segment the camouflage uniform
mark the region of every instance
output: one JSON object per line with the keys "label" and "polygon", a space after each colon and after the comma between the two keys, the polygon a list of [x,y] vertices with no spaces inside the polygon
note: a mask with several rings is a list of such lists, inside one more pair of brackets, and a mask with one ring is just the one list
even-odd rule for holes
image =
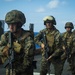
{"label": "camouflage uniform", "polygon": [[[63,67],[66,60],[66,58],[69,64],[71,72],[72,70],[72,75],[75,75],[75,34],[74,36],[72,31],[68,32],[67,31],[63,33],[62,36],[62,43],[63,53],[61,57],[63,63]],[[74,28],[72,23],[71,22],[67,22],[65,25],[65,30],[67,28],[71,28],[71,30]]]}
{"label": "camouflage uniform", "polygon": [[[19,36],[14,36],[13,34],[13,43],[14,57],[14,61],[12,67],[13,67],[13,71],[15,71],[14,74],[17,75],[33,75],[33,67],[32,63],[34,58],[34,42],[32,36],[29,31],[23,30],[25,29],[20,28],[21,32],[21,35]],[[9,31],[5,33],[1,36],[0,49],[0,55],[2,55],[3,62],[6,62],[4,61],[8,58],[8,54],[6,58],[6,56],[4,56],[3,52],[5,48],[8,48],[9,50],[9,45],[8,38],[9,40],[9,35],[8,35],[10,31]],[[21,20],[23,24],[24,22],[25,24],[25,19],[24,21],[25,17],[24,17],[22,12],[17,10],[12,10],[12,12],[11,10],[7,16],[10,14],[13,15],[17,16],[23,16],[21,17],[20,18],[21,19],[23,20]],[[6,18],[6,24],[8,19],[9,17],[10,19],[10,16],[7,18],[6,16],[7,20]],[[18,17],[18,22],[22,23],[21,22],[19,20],[19,17]],[[8,75],[8,69],[7,70],[6,75]],[[12,20],[9,19],[11,22]],[[15,19],[16,21],[17,19],[17,18]],[[8,66],[6,67],[8,68]]]}
{"label": "camouflage uniform", "polygon": [[[48,56],[52,56],[52,57],[48,62],[50,63],[48,64],[45,57],[44,56],[45,53],[44,52],[45,50],[42,51],[42,55],[41,68],[40,75],[46,75],[49,70],[51,63],[53,64],[55,71],[55,75],[61,75],[62,71],[62,66],[60,58],[60,51],[59,46],[60,40],[59,42],[60,37],[60,33],[55,27],[54,25],[52,30],[49,30],[46,28],[40,31],[39,34],[38,33],[35,37],[35,41],[37,45],[38,44],[40,47],[41,45],[42,44],[44,40],[42,40],[43,36],[42,38],[42,32],[45,32],[48,44],[49,48]],[[55,22],[54,20],[54,24],[57,24]],[[46,24],[45,21],[44,24]],[[51,17],[53,17],[52,15]]]}

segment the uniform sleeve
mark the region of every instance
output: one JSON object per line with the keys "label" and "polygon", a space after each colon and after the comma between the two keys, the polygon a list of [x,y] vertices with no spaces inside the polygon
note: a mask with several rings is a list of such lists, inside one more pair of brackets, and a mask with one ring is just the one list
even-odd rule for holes
{"label": "uniform sleeve", "polygon": [[34,52],[34,42],[32,38],[31,37],[27,37],[27,39],[25,41],[25,46],[24,51],[25,49],[25,54],[28,56],[32,56]]}
{"label": "uniform sleeve", "polygon": [[55,49],[53,54],[51,55],[54,56],[52,57],[59,56],[60,52],[61,52],[60,47],[60,32],[58,30],[55,34],[55,46],[54,44]]}
{"label": "uniform sleeve", "polygon": [[25,56],[24,54],[24,59],[23,63],[25,67],[26,67],[31,64],[32,64],[34,57],[34,50],[35,48],[33,39],[29,36],[29,38],[28,36],[25,40],[25,46],[24,50]]}
{"label": "uniform sleeve", "polygon": [[42,42],[42,40],[41,42],[42,38],[42,31],[40,31],[35,37],[34,39],[35,43],[39,45],[40,47]]}
{"label": "uniform sleeve", "polygon": [[1,36],[0,47],[0,55],[3,55],[3,50],[6,45],[7,45],[6,40],[6,38],[4,34]]}
{"label": "uniform sleeve", "polygon": [[75,52],[75,35],[73,38],[72,48],[72,52],[70,53],[74,54]]}
{"label": "uniform sleeve", "polygon": [[55,44],[57,48],[59,46],[60,38],[60,32],[58,30],[55,34]]}

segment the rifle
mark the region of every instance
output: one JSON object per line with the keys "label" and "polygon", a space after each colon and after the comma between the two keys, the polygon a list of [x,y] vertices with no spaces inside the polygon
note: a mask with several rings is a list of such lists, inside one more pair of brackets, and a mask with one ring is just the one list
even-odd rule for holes
{"label": "rifle", "polygon": [[48,56],[49,48],[47,41],[45,32],[42,32],[43,40],[44,40],[45,50],[45,57],[46,59],[50,56]]}
{"label": "rifle", "polygon": [[66,50],[65,50],[67,58],[67,61],[69,61],[70,57],[70,48],[68,47],[66,47]]}
{"label": "rifle", "polygon": [[63,53],[62,57],[64,60],[66,57],[68,62],[70,58],[70,51],[71,53],[70,48],[70,46],[67,46],[67,38],[65,38],[64,43],[63,41],[64,45],[65,55]]}
{"label": "rifle", "polygon": [[[30,23],[29,29],[31,32],[33,40],[34,40],[34,24]],[[37,69],[36,63],[38,62],[35,60],[34,59],[32,64],[34,69]],[[35,44],[35,43],[34,42],[34,44]]]}
{"label": "rifle", "polygon": [[8,75],[13,75],[13,69],[12,65],[14,61],[14,51],[12,46],[13,44],[13,35],[10,31],[9,33],[9,41],[8,39],[9,44],[8,57],[8,58],[3,65],[5,69],[7,66],[8,68]]}
{"label": "rifle", "polygon": [[[45,55],[44,55],[47,60],[49,57],[48,53],[49,51],[49,47],[47,41],[45,32],[42,32],[42,35],[45,47]],[[48,70],[49,75],[50,75],[50,66]],[[49,61],[47,61],[47,62],[49,66]]]}
{"label": "rifle", "polygon": [[34,24],[30,23],[29,30],[33,32],[34,32]]}

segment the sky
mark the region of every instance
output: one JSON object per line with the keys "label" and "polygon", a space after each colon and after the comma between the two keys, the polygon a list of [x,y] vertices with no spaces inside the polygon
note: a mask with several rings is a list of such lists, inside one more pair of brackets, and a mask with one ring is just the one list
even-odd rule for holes
{"label": "sky", "polygon": [[[29,24],[32,23],[34,24],[34,32],[38,32],[43,29],[45,28],[43,20],[44,17],[49,16],[51,15],[55,17],[57,25],[56,23],[55,27],[61,32],[65,32],[65,28],[64,27],[66,22],[72,22],[75,26],[75,0],[0,0],[0,20],[4,20],[5,18],[6,13],[10,11],[15,9],[18,10],[22,11],[25,15],[26,19],[26,22],[23,26],[24,29],[28,30],[29,28]],[[7,25],[5,22],[4,31],[5,31],[9,30]]]}

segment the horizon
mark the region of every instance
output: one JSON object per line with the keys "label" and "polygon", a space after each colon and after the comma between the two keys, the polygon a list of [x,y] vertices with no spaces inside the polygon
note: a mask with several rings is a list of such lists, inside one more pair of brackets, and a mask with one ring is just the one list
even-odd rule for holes
{"label": "horizon", "polygon": [[[22,11],[25,15],[26,19],[26,23],[24,24],[23,28],[28,30],[29,28],[29,24],[32,23],[34,24],[34,31],[36,32],[38,32],[46,27],[44,25],[43,22],[43,18],[46,16],[51,15],[55,17],[57,25],[55,26],[61,33],[65,31],[64,27],[66,22],[72,22],[75,26],[75,9],[74,11],[75,3],[74,5],[75,1],[75,0],[43,0],[45,1],[41,0],[40,1],[38,0],[0,0],[0,12],[1,10],[0,15],[0,20],[4,20],[5,18],[6,13],[10,11],[15,9],[18,10]],[[8,27],[6,23],[5,22],[4,30],[7,31],[8,29]]]}

